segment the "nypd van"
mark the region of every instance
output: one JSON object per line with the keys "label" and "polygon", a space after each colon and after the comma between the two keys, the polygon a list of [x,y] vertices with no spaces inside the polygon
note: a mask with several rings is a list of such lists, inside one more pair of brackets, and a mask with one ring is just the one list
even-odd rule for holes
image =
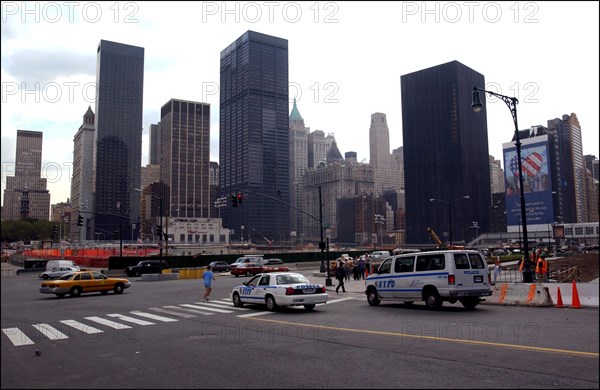
{"label": "nypd van", "polygon": [[367,301],[370,305],[375,306],[379,305],[381,301],[393,301],[411,304],[415,301],[424,301],[427,307],[431,309],[436,309],[442,306],[443,301],[454,303],[458,301],[467,309],[475,308],[483,296],[492,295],[487,264],[482,254],[474,250],[443,250],[439,251],[412,253],[386,257],[375,272],[365,280]]}

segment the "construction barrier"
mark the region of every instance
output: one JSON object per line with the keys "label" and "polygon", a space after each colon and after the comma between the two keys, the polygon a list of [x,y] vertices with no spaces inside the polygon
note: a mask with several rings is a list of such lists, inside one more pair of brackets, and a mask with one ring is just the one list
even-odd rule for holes
{"label": "construction barrier", "polygon": [[553,301],[549,292],[547,285],[531,283],[504,283],[500,284],[497,284],[492,287],[492,295],[485,298],[485,304],[511,305],[532,306],[554,306]]}

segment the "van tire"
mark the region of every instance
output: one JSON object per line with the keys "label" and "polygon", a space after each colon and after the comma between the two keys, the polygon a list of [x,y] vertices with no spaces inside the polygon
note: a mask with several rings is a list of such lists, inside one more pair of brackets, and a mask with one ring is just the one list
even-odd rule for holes
{"label": "van tire", "polygon": [[381,301],[375,288],[369,288],[367,292],[367,300],[370,306],[377,306],[379,305]]}
{"label": "van tire", "polygon": [[424,299],[426,306],[430,309],[439,309],[442,305],[442,300],[438,293],[436,289],[432,288],[424,292]]}
{"label": "van tire", "polygon": [[461,304],[468,310],[472,310],[477,306],[479,302],[479,298],[462,298],[464,299],[460,299]]}

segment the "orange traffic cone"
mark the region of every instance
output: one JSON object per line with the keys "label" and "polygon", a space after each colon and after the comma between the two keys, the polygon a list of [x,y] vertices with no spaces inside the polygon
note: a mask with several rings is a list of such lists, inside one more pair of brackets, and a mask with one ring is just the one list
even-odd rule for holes
{"label": "orange traffic cone", "polygon": [[581,306],[575,280],[573,280],[573,282],[572,287],[573,285],[572,292],[572,308],[579,308],[583,307]]}
{"label": "orange traffic cone", "polygon": [[366,279],[369,275],[369,269],[370,267],[368,266],[366,267],[365,268],[365,277]]}
{"label": "orange traffic cone", "polygon": [[554,307],[559,308],[563,308],[566,306],[563,304],[561,292],[560,290],[560,287],[558,287],[557,294],[557,305]]}

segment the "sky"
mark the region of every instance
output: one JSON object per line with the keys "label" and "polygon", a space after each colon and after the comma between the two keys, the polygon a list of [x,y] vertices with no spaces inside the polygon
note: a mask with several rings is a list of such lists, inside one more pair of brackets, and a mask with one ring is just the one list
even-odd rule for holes
{"label": "sky", "polygon": [[[517,113],[519,129],[546,124],[548,120],[575,112],[581,125],[583,153],[599,156],[598,84],[599,66],[599,2],[586,2],[259,2],[18,2],[2,1],[1,48],[1,125],[2,193],[6,184],[6,175],[13,176],[17,129],[43,131],[42,176],[47,178],[52,204],[66,201],[70,196],[73,139],[89,106],[95,108],[96,50],[101,39],[143,47],[145,54],[142,166],[148,164],[149,125],[158,122],[160,107],[173,98],[211,103],[210,160],[219,162],[219,53],[248,30],[288,39],[290,108],[294,97],[307,128],[334,134],[340,152],[356,151],[359,161],[369,162],[369,130],[371,113],[386,113],[390,135],[390,152],[403,145],[400,82],[402,75],[456,60],[485,76],[485,89],[519,99]],[[487,113],[489,154],[502,161],[502,144],[511,141],[515,126],[506,103],[488,99]]]}

